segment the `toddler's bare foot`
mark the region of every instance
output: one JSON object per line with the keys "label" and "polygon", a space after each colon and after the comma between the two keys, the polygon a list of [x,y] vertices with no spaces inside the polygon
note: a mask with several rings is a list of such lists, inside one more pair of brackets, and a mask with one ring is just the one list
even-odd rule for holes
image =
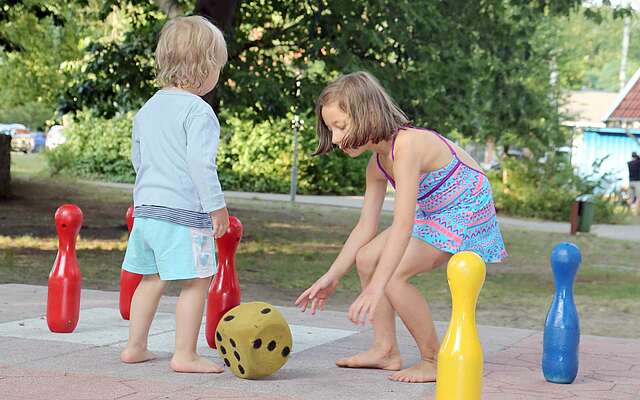
{"label": "toddler's bare foot", "polygon": [[170,366],[175,372],[192,373],[220,373],[224,371],[222,367],[205,358],[201,357],[197,354],[185,355],[174,354],[173,358],[171,359]]}
{"label": "toddler's bare foot", "polygon": [[155,355],[147,350],[146,348],[136,348],[128,346],[121,352],[121,361],[125,363],[138,363],[148,361],[154,359]]}
{"label": "toddler's bare foot", "polygon": [[436,360],[422,360],[410,368],[404,369],[390,376],[389,379],[397,382],[414,383],[420,383],[435,382],[436,378]]}
{"label": "toddler's bare foot", "polygon": [[336,365],[340,367],[351,368],[369,368],[398,371],[402,365],[400,354],[397,350],[387,351],[381,351],[374,349],[370,349],[370,350],[357,354],[351,357],[339,359],[336,361]]}

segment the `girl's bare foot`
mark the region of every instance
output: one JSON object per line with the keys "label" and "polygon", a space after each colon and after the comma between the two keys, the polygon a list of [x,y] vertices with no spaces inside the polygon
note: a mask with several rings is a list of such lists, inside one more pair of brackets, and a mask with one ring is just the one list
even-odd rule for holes
{"label": "girl's bare foot", "polygon": [[397,350],[387,351],[381,351],[374,349],[370,349],[370,350],[357,354],[351,357],[339,359],[336,361],[336,365],[340,367],[351,368],[370,368],[397,371],[402,367],[402,362],[400,354]]}
{"label": "girl's bare foot", "polygon": [[125,363],[138,363],[148,361],[154,359],[155,355],[147,350],[146,348],[134,348],[128,346],[122,351],[121,356],[121,361]]}
{"label": "girl's bare foot", "polygon": [[414,383],[419,383],[436,382],[436,360],[423,360],[409,368],[400,371],[390,376],[389,379],[397,382]]}
{"label": "girl's bare foot", "polygon": [[220,373],[224,371],[222,367],[196,354],[188,355],[184,355],[174,354],[173,358],[171,359],[170,366],[175,372],[192,373]]}

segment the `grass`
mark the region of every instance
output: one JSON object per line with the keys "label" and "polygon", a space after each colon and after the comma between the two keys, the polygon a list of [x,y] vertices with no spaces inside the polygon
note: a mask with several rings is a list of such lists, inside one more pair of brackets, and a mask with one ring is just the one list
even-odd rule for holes
{"label": "grass", "polygon": [[[553,281],[548,259],[553,246],[562,241],[572,241],[582,249],[583,261],[575,285],[575,294],[583,333],[624,337],[639,337],[640,293],[640,247],[637,242],[613,240],[588,235],[578,236],[511,229],[502,229],[510,256],[504,264],[488,265],[487,276],[479,298],[477,316],[480,324],[541,329],[554,292]],[[17,155],[12,166],[15,199],[0,204],[0,283],[26,283],[44,285],[56,254],[56,239],[53,218],[54,210],[64,202],[74,202],[83,209],[85,219],[78,243],[78,258],[84,278],[84,287],[117,291],[120,264],[126,247],[127,234],[123,216],[130,202],[130,193],[121,189],[103,188],[60,177],[48,177],[39,157]],[[245,298],[259,299],[277,304],[291,305],[296,296],[329,268],[358,216],[358,211],[328,207],[229,199],[229,208],[244,224],[245,232],[237,257],[237,269]],[[436,319],[449,320],[450,298],[444,267],[433,272],[416,278],[412,282],[426,295]],[[358,294],[359,286],[356,274],[352,271],[342,281],[329,307],[344,310]],[[385,214],[382,218],[384,227],[391,222],[391,215]],[[169,293],[175,293],[179,289],[174,287]]]}

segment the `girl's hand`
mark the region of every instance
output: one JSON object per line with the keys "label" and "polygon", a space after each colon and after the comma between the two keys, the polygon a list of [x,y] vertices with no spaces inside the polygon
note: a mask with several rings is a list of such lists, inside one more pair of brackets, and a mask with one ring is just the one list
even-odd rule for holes
{"label": "girl's hand", "polygon": [[384,286],[380,287],[376,285],[369,284],[349,308],[348,317],[351,322],[358,325],[364,325],[367,315],[369,320],[373,319],[377,305],[384,295]]}
{"label": "girl's hand", "polygon": [[212,221],[214,236],[215,240],[219,238],[225,234],[229,226],[229,216],[228,211],[226,207],[212,212],[210,214]]}
{"label": "girl's hand", "polygon": [[325,274],[320,278],[309,288],[302,293],[295,302],[296,306],[303,312],[307,309],[309,302],[311,302],[311,314],[314,315],[317,309],[324,310],[325,302],[334,292],[340,280],[328,274]]}

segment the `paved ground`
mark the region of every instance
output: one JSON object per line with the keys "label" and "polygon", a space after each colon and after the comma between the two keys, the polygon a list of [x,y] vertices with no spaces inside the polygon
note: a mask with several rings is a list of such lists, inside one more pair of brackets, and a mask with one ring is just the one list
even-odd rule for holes
{"label": "paved ground", "polygon": [[[502,226],[506,226],[528,230],[551,232],[570,233],[570,224],[567,222],[556,222],[514,218],[498,216],[498,220]],[[362,204],[362,196],[329,196],[297,195],[295,202],[303,204],[312,204],[354,208],[361,208]],[[640,241],[640,225],[593,225],[591,231],[595,235],[615,239]],[[252,199],[270,201],[290,201],[290,196],[282,194],[256,193],[225,191],[225,196],[229,198]],[[132,190],[133,185],[129,184],[101,182],[93,181],[82,181],[88,183],[103,186],[119,188],[126,190]],[[386,211],[393,211],[393,197],[388,197],[385,201],[383,208]]]}
{"label": "paved ground", "polygon": [[[183,400],[210,399],[241,399],[264,400],[271,399],[348,400],[373,399],[433,399],[434,384],[405,384],[387,381],[388,372],[371,370],[348,370],[335,367],[333,363],[336,358],[366,349],[371,339],[371,328],[355,329],[341,312],[326,312],[313,317],[291,308],[280,308],[292,327],[294,338],[293,353],[289,362],[274,375],[264,380],[252,381],[238,379],[228,371],[220,375],[175,374],[168,367],[174,332],[173,313],[176,298],[164,297],[149,341],[160,357],[153,362],[127,366],[118,361],[119,350],[126,340],[127,322],[120,319],[117,309],[118,293],[89,290],[83,290],[80,323],[73,334],[53,334],[48,331],[44,317],[46,298],[46,286],[0,285],[0,398],[4,400],[47,399],[82,400],[117,399],[134,400],[167,399]],[[582,336],[580,347],[580,367],[577,381],[570,385],[558,385],[545,382],[540,371],[541,333],[528,330],[480,326],[479,331],[484,350],[483,399],[595,399],[640,400],[640,340]],[[402,354],[408,363],[416,362],[416,349],[407,332],[400,326],[399,337]],[[201,340],[201,354],[217,359],[217,355]],[[438,322],[437,326],[441,337],[446,324]],[[532,316],[542,323],[545,316]]]}

